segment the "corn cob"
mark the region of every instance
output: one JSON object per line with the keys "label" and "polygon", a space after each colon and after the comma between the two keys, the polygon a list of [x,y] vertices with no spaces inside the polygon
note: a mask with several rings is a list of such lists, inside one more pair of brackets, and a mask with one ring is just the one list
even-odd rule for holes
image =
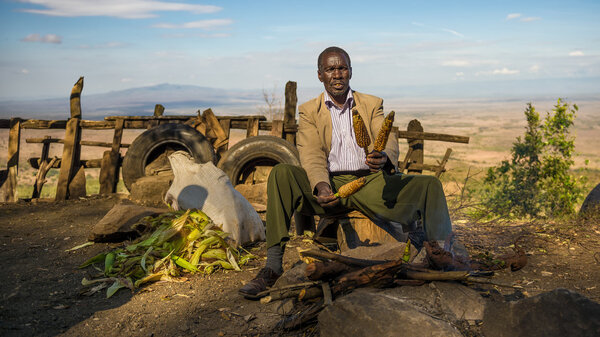
{"label": "corn cob", "polygon": [[353,126],[356,138],[357,144],[364,149],[365,157],[368,153],[368,146],[370,145],[371,141],[367,131],[367,129],[362,118],[356,109],[352,111]]}
{"label": "corn cob", "polygon": [[395,112],[391,111],[385,118],[375,141],[374,146],[374,151],[381,152],[385,149],[392,127],[394,120]]}
{"label": "corn cob", "polygon": [[338,197],[346,198],[357,192],[359,190],[366,184],[366,180],[365,177],[361,177],[348,183],[340,187],[337,193],[335,193],[335,196]]}

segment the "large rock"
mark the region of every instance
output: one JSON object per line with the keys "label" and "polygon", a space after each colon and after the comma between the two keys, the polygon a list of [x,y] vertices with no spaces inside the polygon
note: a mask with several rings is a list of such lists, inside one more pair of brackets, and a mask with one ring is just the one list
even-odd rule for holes
{"label": "large rock", "polygon": [[119,204],[116,205],[93,227],[88,239],[95,242],[119,242],[128,239],[133,239],[141,234],[132,226],[137,223],[141,218],[148,216],[154,216],[168,210],[166,209],[145,207],[132,204],[126,200],[122,200]]}
{"label": "large rock", "polygon": [[359,289],[346,296],[336,299],[332,305],[328,306],[318,316],[321,336],[395,336],[428,337],[434,336],[445,337],[459,337],[463,335],[448,322],[420,310],[404,298],[389,295],[386,291],[380,292],[370,289]]}
{"label": "large rock", "polygon": [[597,215],[600,210],[600,184],[598,184],[588,195],[584,201],[580,209],[580,214],[589,215],[589,216],[593,215]]}
{"label": "large rock", "polygon": [[484,317],[483,332],[486,337],[561,337],[565,336],[574,337],[589,337],[600,336],[600,304],[589,299],[575,292],[565,289],[555,289],[555,290],[517,301],[493,303],[486,308]]}
{"label": "large rock", "polygon": [[137,204],[145,206],[164,206],[165,204],[163,200],[174,178],[172,174],[162,174],[142,177],[136,180],[132,185],[129,199]]}
{"label": "large rock", "polygon": [[401,299],[426,312],[439,315],[445,319],[453,322],[466,320],[472,323],[483,319],[486,302],[484,298],[476,291],[459,283],[451,282],[432,282],[421,286],[404,286],[385,290],[386,295]]}

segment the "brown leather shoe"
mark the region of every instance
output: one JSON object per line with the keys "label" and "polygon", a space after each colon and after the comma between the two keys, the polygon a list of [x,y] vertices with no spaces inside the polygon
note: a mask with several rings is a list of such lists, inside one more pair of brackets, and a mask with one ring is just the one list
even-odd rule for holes
{"label": "brown leather shoe", "polygon": [[239,293],[246,298],[256,300],[262,297],[258,294],[268,289],[267,288],[272,286],[281,275],[276,273],[270,268],[266,267],[261,269],[255,278],[239,289]]}

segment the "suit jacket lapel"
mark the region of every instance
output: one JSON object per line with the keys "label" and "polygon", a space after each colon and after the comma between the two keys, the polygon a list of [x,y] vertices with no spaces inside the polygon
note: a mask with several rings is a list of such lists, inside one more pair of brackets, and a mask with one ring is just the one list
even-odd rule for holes
{"label": "suit jacket lapel", "polygon": [[324,133],[324,138],[327,150],[328,155],[331,148],[332,128],[331,116],[329,111],[326,106],[324,100],[324,95],[322,92],[319,98],[319,107],[317,119],[318,119],[318,126],[322,126]]}

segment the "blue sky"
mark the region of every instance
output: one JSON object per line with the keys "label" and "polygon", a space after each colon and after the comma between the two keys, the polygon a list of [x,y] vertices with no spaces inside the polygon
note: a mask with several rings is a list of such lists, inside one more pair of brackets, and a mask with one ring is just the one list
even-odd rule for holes
{"label": "blue sky", "polygon": [[600,94],[600,1],[252,1],[224,1],[204,2],[180,0],[30,0],[0,1],[0,100],[66,96],[79,76],[85,76],[85,93],[89,94],[166,83],[242,89],[282,88],[287,80],[296,80],[299,87],[318,88],[320,84],[316,76],[316,57],[321,50],[330,45],[341,46],[350,53],[354,72],[351,84],[355,89],[382,95],[408,86],[476,90],[480,84],[489,88],[509,86],[518,91],[562,90],[555,84],[567,78],[565,90],[576,88],[584,93]]}

